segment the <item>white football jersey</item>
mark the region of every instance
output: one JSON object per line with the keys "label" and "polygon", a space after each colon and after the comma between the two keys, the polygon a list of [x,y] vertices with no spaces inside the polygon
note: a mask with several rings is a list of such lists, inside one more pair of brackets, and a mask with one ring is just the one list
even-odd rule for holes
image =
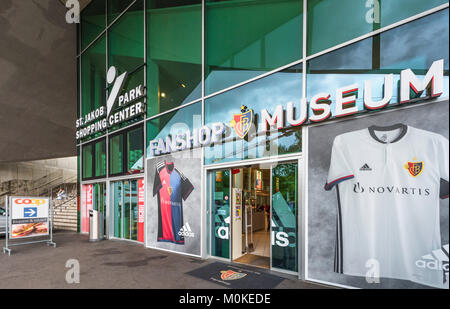
{"label": "white football jersey", "polygon": [[448,286],[448,249],[447,252],[447,272],[441,265],[435,269],[428,268],[420,263],[422,257],[429,255],[434,251],[441,249],[439,198],[448,198],[449,164],[449,144],[447,139],[441,135],[400,124],[389,127],[374,127],[343,134],[336,137],[333,144],[329,173],[325,189],[330,190],[336,185],[338,200],[335,264],[335,271],[349,275],[360,276],[375,275],[379,271],[379,278],[392,278],[408,280],[437,287]]}

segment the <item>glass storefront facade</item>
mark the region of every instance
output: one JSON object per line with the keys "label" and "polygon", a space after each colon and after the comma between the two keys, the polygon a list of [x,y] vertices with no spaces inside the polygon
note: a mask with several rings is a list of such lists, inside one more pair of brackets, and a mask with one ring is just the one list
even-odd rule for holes
{"label": "glass storefront facade", "polygon": [[[308,178],[314,171],[308,166],[309,128],[323,121],[345,121],[374,114],[378,111],[392,112],[405,109],[413,104],[401,104],[403,71],[410,69],[420,81],[428,78],[431,66],[443,59],[443,90],[433,99],[433,80],[422,88],[410,90],[411,102],[422,104],[449,99],[449,52],[448,1],[326,0],[201,0],[178,1],[132,0],[93,0],[82,12],[79,27],[78,74],[79,92],[78,113],[85,121],[77,126],[77,130],[86,129],[98,120],[99,109],[104,108],[106,122],[117,114],[125,119],[101,127],[77,140],[82,191],[102,192],[101,208],[105,215],[105,233],[107,237],[143,242],[148,247],[172,250],[170,246],[160,247],[153,245],[161,240],[180,243],[190,248],[174,251],[204,257],[214,257],[235,262],[235,219],[244,218],[246,189],[266,198],[255,198],[257,206],[268,209],[264,220],[270,231],[270,269],[297,274],[302,279],[359,287],[358,282],[335,279],[332,275],[315,276],[317,269],[308,269],[308,259],[316,254],[315,249],[308,250],[309,243],[321,241],[307,231],[321,223],[308,221]],[[172,181],[171,166],[174,162],[182,184],[184,210],[178,210],[181,223],[170,240],[164,227],[163,181],[166,176]],[[267,177],[265,188],[246,188],[245,183],[235,187],[237,169],[244,170],[253,164]],[[203,138],[205,130],[223,122],[225,129],[207,143],[186,148],[177,137],[188,133]],[[85,215],[89,208],[98,205],[85,193],[81,193],[80,232],[88,231]],[[132,117],[131,110],[137,102],[142,102],[146,109]],[[391,98],[377,108],[366,107],[369,96],[372,103],[382,102],[391,92]],[[185,207],[193,196],[187,193],[190,183],[192,192],[200,195],[192,206]],[[198,222],[187,212],[190,207],[198,207]],[[241,188],[243,205],[236,204],[236,188]],[[177,191],[173,185],[165,189],[174,204],[172,193]],[[126,76],[117,94],[115,87],[121,76]],[[191,244],[189,227],[199,244]],[[341,110],[337,103],[353,96],[354,100],[342,104]],[[114,80],[109,77],[110,67],[115,67]],[[200,153],[198,161],[188,161]],[[107,103],[116,94],[116,102]],[[329,234],[336,233],[327,226]]]}

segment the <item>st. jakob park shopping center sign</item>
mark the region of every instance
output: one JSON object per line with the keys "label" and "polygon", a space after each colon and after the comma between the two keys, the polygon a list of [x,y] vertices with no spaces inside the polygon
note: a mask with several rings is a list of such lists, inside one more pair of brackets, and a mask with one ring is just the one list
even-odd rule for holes
{"label": "st. jakob park shopping center sign", "polygon": [[[102,106],[84,116],[76,121],[76,126],[77,130],[76,135],[77,140],[84,138],[113,126],[134,118],[145,113],[145,89],[142,84],[135,86],[130,90],[123,92],[123,87],[127,77],[127,72],[122,73],[121,75],[117,76],[117,69],[113,66],[109,68],[107,75],[107,81],[109,85],[112,85],[107,101],[106,107]],[[118,108],[115,109],[116,103]],[[116,110],[113,114],[113,110]]]}
{"label": "st. jakob park shopping center sign", "polygon": [[[297,127],[307,123],[317,123],[331,119],[332,115],[337,118],[357,114],[365,110],[375,111],[383,109],[390,104],[394,96],[394,74],[389,74],[384,76],[383,98],[375,102],[372,97],[372,80],[365,80],[363,89],[364,93],[362,110],[356,103],[357,95],[360,88],[360,84],[353,84],[337,89],[334,104],[334,113],[332,113],[331,106],[330,93],[319,93],[313,96],[309,102],[304,99],[297,103],[287,102],[286,106],[277,105],[271,114],[267,109],[262,109],[257,118],[261,120],[261,126],[256,126],[259,133],[263,134],[271,130],[279,130],[290,127]],[[400,105],[407,103],[419,102],[441,96],[444,91],[444,59],[434,61],[423,78],[418,78],[410,68],[400,72],[399,101]],[[149,146],[150,156],[157,156],[193,148],[206,146],[215,143],[223,143],[223,137],[227,129],[227,124],[218,122],[195,129],[182,132],[174,136],[161,137],[150,141]],[[234,114],[229,126],[235,133],[238,138],[245,139],[255,121],[254,111],[242,105],[241,114]],[[297,108],[301,114],[296,119],[295,112]],[[427,96],[421,96],[425,90]]]}

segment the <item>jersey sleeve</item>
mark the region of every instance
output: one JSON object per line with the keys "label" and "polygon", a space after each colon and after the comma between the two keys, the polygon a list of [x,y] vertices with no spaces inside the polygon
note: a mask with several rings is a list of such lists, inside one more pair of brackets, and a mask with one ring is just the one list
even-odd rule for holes
{"label": "jersey sleeve", "polygon": [[183,174],[181,174],[181,191],[183,200],[186,200],[194,189],[194,187],[188,178]]}
{"label": "jersey sleeve", "polygon": [[155,171],[154,179],[153,190],[153,196],[155,196],[162,187],[160,176],[157,168]]}
{"label": "jersey sleeve", "polygon": [[443,136],[440,140],[438,148],[438,159],[440,178],[440,199],[444,199],[449,197],[449,141]]}
{"label": "jersey sleeve", "polygon": [[335,138],[333,144],[330,164],[327,181],[325,186],[325,190],[329,191],[336,185],[344,181],[354,178],[354,174],[349,163],[347,158],[344,153],[344,145],[341,140],[339,136]]}

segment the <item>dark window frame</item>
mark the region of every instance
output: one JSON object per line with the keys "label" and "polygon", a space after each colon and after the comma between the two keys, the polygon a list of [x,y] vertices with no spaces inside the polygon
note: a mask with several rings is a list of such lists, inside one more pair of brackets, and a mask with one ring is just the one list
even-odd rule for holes
{"label": "dark window frame", "polygon": [[[87,181],[99,179],[103,179],[107,177],[107,175],[106,170],[104,175],[99,176],[95,176],[96,166],[95,146],[99,143],[104,142],[106,146],[106,137],[102,138],[86,144],[81,146],[81,153],[82,157],[81,162],[81,173],[82,173],[81,177],[82,181]],[[85,169],[84,158],[84,148],[91,146],[92,146],[92,175],[94,176],[89,177],[85,177],[84,173]],[[108,164],[107,161],[106,164]]]}
{"label": "dark window frame", "polygon": [[109,149],[107,161],[108,167],[108,177],[115,177],[131,175],[136,175],[143,174],[145,167],[142,168],[142,172],[136,173],[128,173],[128,158],[129,156],[127,147],[128,141],[128,134],[133,131],[140,129],[143,133],[143,137],[141,141],[142,142],[143,156],[145,155],[144,150],[145,152],[145,135],[143,131],[145,126],[141,123],[139,124],[113,134],[109,135],[108,140],[109,141],[113,138],[122,134],[123,138],[122,149],[123,156],[122,157],[122,171],[118,173],[111,173],[111,143],[109,142],[108,145]]}

